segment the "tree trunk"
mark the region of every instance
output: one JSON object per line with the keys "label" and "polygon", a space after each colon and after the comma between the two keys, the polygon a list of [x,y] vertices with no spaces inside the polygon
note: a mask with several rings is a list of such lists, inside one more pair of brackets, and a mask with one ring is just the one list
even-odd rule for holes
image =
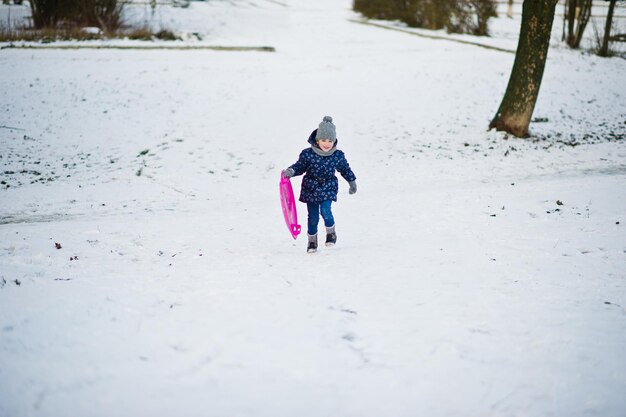
{"label": "tree trunk", "polygon": [[567,30],[566,43],[571,46],[573,42],[575,36],[574,34],[576,18],[577,15],[576,10],[579,9],[577,0],[566,0],[565,9],[566,7]]}
{"label": "tree trunk", "polygon": [[613,16],[616,0],[611,0],[609,7],[606,21],[604,34],[603,41],[602,45],[597,55],[604,57],[608,56],[608,49],[611,29]]}
{"label": "tree trunk", "polygon": [[517,50],[513,67],[505,94],[497,112],[488,128],[508,132],[518,137],[528,137],[528,128],[538,95],[545,66],[556,5],[558,0],[524,0],[521,26]]}
{"label": "tree trunk", "polygon": [[586,27],[590,18],[592,4],[592,0],[584,0],[580,7],[580,11],[577,17],[577,23],[575,37],[572,45],[569,45],[573,48],[579,48]]}
{"label": "tree trunk", "polygon": [[513,0],[508,0],[507,13],[507,17],[512,19],[513,17]]}
{"label": "tree trunk", "polygon": [[591,14],[592,0],[566,0],[565,6],[565,18],[567,29],[567,34],[565,37],[565,27],[564,30],[564,39],[569,47],[576,49],[579,48],[583,35]]}

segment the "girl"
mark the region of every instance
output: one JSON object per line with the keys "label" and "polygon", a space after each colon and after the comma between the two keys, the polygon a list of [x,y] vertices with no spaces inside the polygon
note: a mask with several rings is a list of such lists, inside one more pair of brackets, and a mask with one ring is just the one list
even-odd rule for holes
{"label": "girl", "polygon": [[317,234],[320,212],[326,227],[326,246],[333,246],[336,242],[335,222],[332,214],[331,207],[332,202],[337,201],[338,181],[334,171],[339,172],[349,183],[349,195],[357,192],[356,177],[350,168],[343,152],[337,149],[336,129],[331,116],[325,116],[317,129],[312,132],[308,140],[311,146],[300,153],[298,161],[283,171],[283,175],[288,178],[305,174],[302,181],[301,192],[299,200],[307,204],[308,214],[308,240],[307,253],[317,252]]}

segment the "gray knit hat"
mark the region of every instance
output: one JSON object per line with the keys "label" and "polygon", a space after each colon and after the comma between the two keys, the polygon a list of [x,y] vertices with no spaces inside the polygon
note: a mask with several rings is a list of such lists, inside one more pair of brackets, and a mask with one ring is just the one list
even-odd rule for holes
{"label": "gray knit hat", "polygon": [[323,121],[319,125],[316,135],[316,140],[325,139],[331,139],[333,142],[336,141],[336,130],[335,126],[332,122],[332,116],[324,116]]}

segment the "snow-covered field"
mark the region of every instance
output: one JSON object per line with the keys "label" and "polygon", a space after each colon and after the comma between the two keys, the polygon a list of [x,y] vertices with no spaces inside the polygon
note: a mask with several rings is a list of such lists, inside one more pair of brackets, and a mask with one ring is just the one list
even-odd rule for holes
{"label": "snow-covered field", "polygon": [[[199,23],[198,16],[218,16],[219,24],[209,22],[205,41],[218,44],[276,47],[276,52],[70,50],[1,50],[0,60],[0,416],[471,416],[622,416],[626,414],[626,158],[626,60],[605,59],[555,46],[551,50],[534,117],[548,120],[530,125],[535,139],[519,140],[485,130],[505,90],[514,55],[447,41],[431,40],[355,23],[350,0],[253,0],[198,3],[176,11],[175,20]],[[341,179],[339,202],[333,206],[338,232],[338,246],[307,255],[304,236],[294,242],[284,226],[277,193],[280,170],[294,163],[309,134],[326,113],[335,117],[340,144],[358,178],[358,193],[350,197]],[[493,40],[515,50],[515,38]],[[298,205],[301,224],[306,222],[306,207]]]}

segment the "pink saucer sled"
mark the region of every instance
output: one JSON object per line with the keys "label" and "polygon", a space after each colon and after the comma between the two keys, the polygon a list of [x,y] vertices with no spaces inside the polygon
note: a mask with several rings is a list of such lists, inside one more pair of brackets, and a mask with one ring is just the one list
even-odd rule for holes
{"label": "pink saucer sled", "polygon": [[295,240],[301,231],[301,227],[298,223],[297,218],[296,201],[294,197],[293,189],[289,178],[285,177],[281,172],[280,189],[281,204],[285,222],[289,231]]}

